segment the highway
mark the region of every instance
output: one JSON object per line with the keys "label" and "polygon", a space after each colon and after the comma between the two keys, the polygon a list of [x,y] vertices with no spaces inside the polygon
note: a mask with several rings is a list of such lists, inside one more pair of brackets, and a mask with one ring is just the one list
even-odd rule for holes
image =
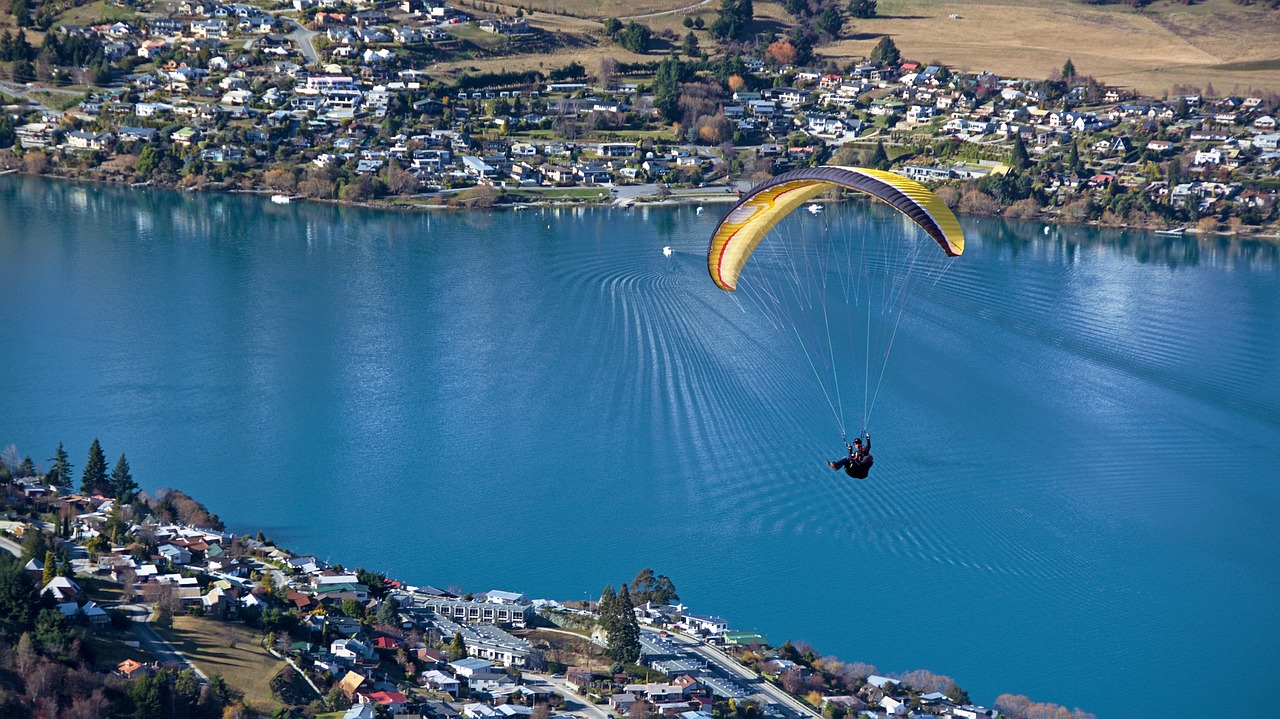
{"label": "highway", "polygon": [[790,711],[808,719],[822,719],[821,715],[811,707],[788,694],[780,688],[766,681],[756,673],[744,667],[720,649],[679,633],[671,633],[667,638],[685,650],[694,653],[706,662],[708,666],[746,686],[758,697],[769,703],[780,705]]}

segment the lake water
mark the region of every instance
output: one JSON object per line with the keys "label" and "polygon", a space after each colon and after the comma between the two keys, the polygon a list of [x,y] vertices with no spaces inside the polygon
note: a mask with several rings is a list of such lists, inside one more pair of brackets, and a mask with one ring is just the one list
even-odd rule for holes
{"label": "lake water", "polygon": [[[812,642],[820,652],[894,672],[925,668],[954,677],[980,703],[1007,691],[1115,717],[1188,717],[1224,691],[1240,714],[1267,715],[1280,649],[1280,265],[1275,244],[1154,238],[1150,235],[967,220],[968,249],[904,314],[874,416],[877,466],[868,482],[853,482],[823,466],[841,450],[828,411],[750,306],[716,289],[705,274],[705,242],[722,208],[451,213],[397,213],[58,183],[0,177],[0,315],[7,348],[0,356],[0,441],[44,461],[63,440],[79,472],[90,440],[99,436],[111,462],[124,450],[143,489],[177,486],[205,502],[235,531],[264,531],[290,548],[419,583],[521,591],[533,596],[580,600],[649,566],[672,577],[691,611],[724,615],[736,628]],[[890,227],[896,218],[864,206],[864,221]]]}

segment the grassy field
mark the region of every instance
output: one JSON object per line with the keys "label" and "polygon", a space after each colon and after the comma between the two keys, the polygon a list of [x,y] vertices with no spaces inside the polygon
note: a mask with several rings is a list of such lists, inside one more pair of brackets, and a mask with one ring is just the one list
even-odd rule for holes
{"label": "grassy field", "polygon": [[1192,7],[1159,1],[1140,13],[1121,5],[1085,6],[1072,0],[988,0],[950,3],[925,0],[882,0],[879,5],[882,17],[845,26],[852,38],[820,49],[825,57],[866,56],[882,34],[891,35],[904,56],[924,61],[937,60],[965,70],[987,69],[1004,76],[1044,78],[1059,70],[1069,56],[1079,71],[1109,84],[1135,88],[1147,95],[1159,96],[1177,85],[1214,86],[1219,93],[1280,88],[1280,16],[1280,12],[1238,6],[1228,0],[1208,0]]}
{"label": "grassy field", "polygon": [[[260,645],[257,635],[247,628],[200,617],[184,616],[175,617],[172,630],[156,629],[207,675],[219,672],[230,687],[243,694],[245,703],[267,714],[282,705],[270,695],[269,680],[285,666],[284,662],[273,657]],[[228,646],[227,634],[228,630],[238,632],[240,640],[235,649]]]}
{"label": "grassy field", "polygon": [[[969,71],[989,70],[1007,77],[1044,78],[1059,70],[1069,56],[1079,71],[1109,84],[1133,88],[1157,97],[1181,84],[1203,88],[1211,83],[1218,94],[1280,91],[1280,12],[1236,5],[1232,0],[1207,0],[1191,6],[1158,0],[1140,12],[1123,5],[1087,6],[1076,0],[880,0],[878,18],[846,22],[843,40],[818,48],[819,57],[842,63],[867,56],[882,36],[891,35],[905,57],[927,62],[936,61]],[[674,10],[672,14],[642,19],[656,31],[669,29],[681,35],[687,31],[679,24],[685,15],[701,15],[710,23],[719,3],[701,4],[687,0],[533,0],[533,8],[573,13],[577,18],[536,13],[530,21],[553,31],[600,34],[595,20]],[[606,55],[626,62],[641,59],[610,43],[597,48],[578,48],[549,57],[536,56],[490,61],[494,66],[551,67],[574,59],[594,71]],[[790,20],[778,4],[761,1],[756,2],[756,32],[784,31]],[[705,33],[698,33],[704,46],[712,47]]]}

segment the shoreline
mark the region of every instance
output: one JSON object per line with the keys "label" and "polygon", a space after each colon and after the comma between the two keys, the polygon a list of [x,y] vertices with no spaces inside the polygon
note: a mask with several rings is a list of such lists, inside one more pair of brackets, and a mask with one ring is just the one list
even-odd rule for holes
{"label": "shoreline", "polygon": [[[482,206],[374,201],[350,201],[337,198],[318,198],[290,195],[290,202],[282,204],[304,203],[387,211],[472,211],[486,209],[512,210],[516,211],[528,208],[577,207],[612,208],[627,210],[637,207],[662,207],[710,204],[726,204],[737,201],[741,195],[735,193],[708,193],[704,195],[679,195],[662,197],[640,196],[622,204],[616,197],[608,201],[564,200],[497,202]],[[1072,222],[1057,215],[1027,218],[1009,218],[1004,213],[990,214],[964,213],[952,207],[957,217],[975,219],[997,219],[1040,224],[1047,227],[1085,227],[1105,230],[1138,231],[1166,237],[1195,237],[1199,239],[1222,238],[1280,244],[1280,233],[1214,231],[1207,232],[1193,226],[1174,228],[1154,228],[1123,224],[1104,224],[1098,221]],[[53,181],[111,186],[126,189],[158,189],[183,194],[218,194],[234,196],[258,196],[269,202],[272,195],[285,194],[268,188],[245,189],[218,187],[189,188],[150,181],[131,183],[103,178],[49,174],[29,174],[13,167],[0,171],[0,177],[13,176]],[[833,201],[826,198],[815,198],[812,202],[827,204]],[[411,195],[406,197],[425,197],[425,195]]]}

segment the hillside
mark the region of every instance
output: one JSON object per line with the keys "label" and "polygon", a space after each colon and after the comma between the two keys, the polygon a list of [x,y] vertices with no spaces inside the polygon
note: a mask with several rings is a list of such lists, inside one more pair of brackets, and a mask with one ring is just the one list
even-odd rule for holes
{"label": "hillside", "polygon": [[[1048,77],[1070,57],[1080,71],[1111,85],[1125,86],[1158,97],[1182,84],[1202,88],[1211,84],[1219,93],[1280,92],[1280,10],[1265,9],[1261,3],[1246,7],[1229,0],[1209,0],[1193,5],[1159,0],[1138,11],[1126,5],[1088,5],[1078,0],[880,0],[876,19],[846,20],[840,40],[818,47],[818,56],[841,63],[868,55],[880,36],[891,35],[906,57],[972,71],[989,70],[1008,77]],[[561,13],[587,19],[637,17],[656,31],[687,32],[680,24],[686,15],[701,16],[709,23],[715,16],[719,0],[533,0],[524,4],[544,12]],[[783,31],[794,22],[777,3],[755,2],[756,32]],[[604,52],[578,52],[574,58],[589,63]],[[537,67],[537,59],[530,57],[529,66]],[[710,48],[709,38],[703,37],[703,46]]]}

